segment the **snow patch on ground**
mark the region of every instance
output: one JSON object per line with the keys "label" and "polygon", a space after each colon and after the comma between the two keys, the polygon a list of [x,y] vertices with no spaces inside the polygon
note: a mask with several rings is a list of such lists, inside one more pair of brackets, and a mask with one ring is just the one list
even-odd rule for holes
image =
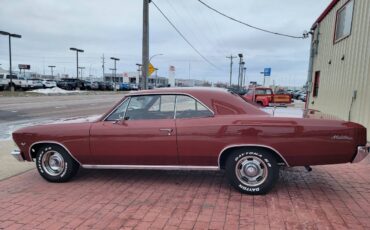
{"label": "snow patch on ground", "polygon": [[34,93],[45,94],[49,95],[50,94],[65,94],[80,93],[84,93],[84,91],[77,90],[69,91],[62,89],[58,87],[53,87],[55,88],[40,89],[29,91],[28,92]]}

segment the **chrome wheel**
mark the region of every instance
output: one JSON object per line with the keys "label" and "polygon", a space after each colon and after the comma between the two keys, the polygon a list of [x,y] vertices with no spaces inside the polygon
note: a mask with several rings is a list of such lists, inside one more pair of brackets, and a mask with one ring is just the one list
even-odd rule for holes
{"label": "chrome wheel", "polygon": [[240,182],[247,186],[258,186],[262,184],[266,179],[268,175],[268,168],[265,162],[261,159],[257,157],[253,156],[246,156],[242,158],[236,163],[235,172],[237,177]]}
{"label": "chrome wheel", "polygon": [[41,163],[42,167],[42,169],[50,175],[53,176],[57,176],[61,174],[64,171],[65,163],[63,156],[59,153],[55,151],[47,151],[42,157]]}

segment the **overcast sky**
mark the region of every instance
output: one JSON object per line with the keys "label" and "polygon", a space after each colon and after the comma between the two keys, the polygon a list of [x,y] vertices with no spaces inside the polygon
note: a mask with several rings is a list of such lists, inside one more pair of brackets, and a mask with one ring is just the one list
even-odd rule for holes
{"label": "overcast sky", "polygon": [[[0,30],[21,34],[22,39],[12,39],[13,66],[20,64],[31,64],[33,71],[49,74],[48,65],[57,65],[55,72],[75,75],[75,54],[68,48],[75,47],[86,50],[80,57],[80,65],[86,68],[84,74],[102,75],[101,58],[103,52],[107,58],[106,69],[112,68],[113,64],[109,57],[114,56],[122,59],[118,64],[118,72],[136,71],[136,63],[141,63],[142,15],[142,1],[130,0],[1,0],[0,15]],[[229,82],[229,61],[226,56],[242,53],[246,56],[247,80],[262,82],[261,72],[264,67],[271,67],[273,78],[277,84],[294,85],[303,85],[307,76],[309,49],[309,39],[294,39],[276,36],[251,29],[231,21],[207,9],[196,0],[155,0],[156,3],[199,51],[219,68],[216,68],[202,60],[181,38],[161,15],[153,5],[150,6],[150,55],[161,53],[165,54],[154,58],[152,62],[159,70],[160,75],[167,76],[169,65],[176,66],[176,78],[188,78],[190,65],[190,77],[194,79],[207,80],[214,82]],[[232,0],[225,1],[215,0],[204,0],[204,1],[227,14],[253,25],[279,32],[300,36],[304,30],[308,30],[316,19],[330,2],[330,0]],[[8,39],[4,36],[0,36],[0,67],[8,69]],[[237,65],[234,65],[234,82],[237,81]]]}

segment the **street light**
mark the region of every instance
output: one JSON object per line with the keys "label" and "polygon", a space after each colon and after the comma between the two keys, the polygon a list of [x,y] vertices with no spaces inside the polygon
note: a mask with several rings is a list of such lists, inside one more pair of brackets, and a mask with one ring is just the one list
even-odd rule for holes
{"label": "street light", "polygon": [[84,67],[78,67],[79,70],[80,68],[81,75],[80,73],[81,77],[81,81],[83,78],[83,70],[86,68]]}
{"label": "street light", "polygon": [[114,70],[114,81],[116,84],[116,70],[117,72],[116,66],[116,62],[120,60],[121,59],[114,57],[109,58],[114,61],[114,69],[111,70]]}
{"label": "street light", "polygon": [[159,53],[161,54],[156,54],[151,56],[149,60],[149,64],[150,62],[153,58],[157,56],[161,56],[165,54]]}
{"label": "street light", "polygon": [[51,69],[51,73],[52,79],[54,79],[53,72],[53,68],[57,67],[53,65],[49,65],[51,66],[47,66]]}
{"label": "street light", "polygon": [[77,78],[78,80],[79,73],[79,69],[78,54],[79,52],[83,53],[84,51],[85,50],[74,48],[73,47],[69,49],[72,51],[76,51],[76,68]]}
{"label": "street light", "polygon": [[9,65],[10,82],[10,89],[13,93],[14,89],[14,87],[12,79],[13,79],[12,70],[12,63],[11,46],[11,37],[17,38],[21,38],[22,36],[17,34],[13,34],[8,32],[2,31],[0,31],[0,33],[1,35],[8,36],[9,40],[9,61],[10,67]]}
{"label": "street light", "polygon": [[137,72],[138,71],[139,82],[138,83],[138,87],[141,87],[140,82],[141,76],[142,64],[136,63],[136,64],[138,68]]}

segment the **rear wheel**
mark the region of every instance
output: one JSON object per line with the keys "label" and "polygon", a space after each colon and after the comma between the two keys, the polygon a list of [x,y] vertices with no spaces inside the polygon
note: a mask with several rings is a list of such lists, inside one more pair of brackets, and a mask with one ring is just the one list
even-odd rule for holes
{"label": "rear wheel", "polygon": [[271,190],[276,183],[278,179],[279,175],[279,167],[275,158],[268,151],[261,149],[240,149],[236,150],[227,158],[226,165],[226,175],[229,180],[230,184],[235,188],[241,192],[247,194],[256,195],[265,194]]}
{"label": "rear wheel", "polygon": [[74,176],[75,176],[79,168],[79,163],[74,160],[68,153],[65,149],[59,146],[55,145],[45,145],[38,150],[36,157],[36,165],[39,172],[41,176],[45,179],[50,182],[65,182],[69,180]]}

